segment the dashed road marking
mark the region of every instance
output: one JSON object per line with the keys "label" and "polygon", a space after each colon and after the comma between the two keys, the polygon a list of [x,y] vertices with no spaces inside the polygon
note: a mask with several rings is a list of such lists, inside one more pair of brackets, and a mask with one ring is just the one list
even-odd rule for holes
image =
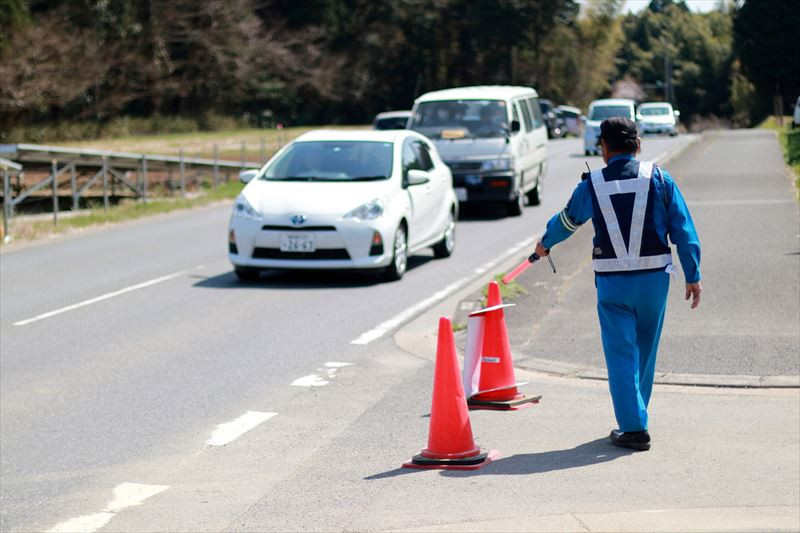
{"label": "dashed road marking", "polygon": [[498,257],[474,269],[471,275],[466,276],[454,282],[427,298],[413,305],[358,337],[349,343],[357,345],[366,345],[380,338],[387,333],[429,308],[436,304],[468,284],[523,248],[530,246],[538,239],[538,234],[517,243],[506,250]]}
{"label": "dashed road marking", "polygon": [[312,374],[298,378],[291,383],[291,386],[308,387],[319,387],[324,386],[330,383],[330,380],[334,378],[339,368],[341,368],[353,365],[353,363],[343,362],[327,362],[323,364],[323,368],[316,368],[317,371],[326,375],[324,377],[318,374]]}
{"label": "dashed road marking", "polygon": [[49,530],[50,533],[92,533],[103,527],[118,513],[126,508],[142,504],[147,499],[168,489],[169,485],[152,485],[133,483],[123,483],[114,488],[114,499],[100,512],[76,517],[60,523]]}
{"label": "dashed road marking", "polygon": [[245,414],[230,422],[218,425],[206,442],[207,446],[222,446],[231,442],[243,434],[253,429],[265,421],[277,415],[275,412],[269,412],[247,411]]}
{"label": "dashed road marking", "polygon": [[86,300],[35,316],[31,318],[12,323],[16,326],[23,326],[67,312],[90,305],[134,291],[164,282],[181,276],[198,269],[202,269],[204,265],[199,265],[194,268],[183,270],[133,285]]}

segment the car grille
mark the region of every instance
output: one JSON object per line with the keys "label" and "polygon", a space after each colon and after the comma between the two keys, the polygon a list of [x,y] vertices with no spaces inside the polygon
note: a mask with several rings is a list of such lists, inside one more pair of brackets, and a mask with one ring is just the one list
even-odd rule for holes
{"label": "car grille", "polygon": [[480,171],[482,163],[479,161],[471,161],[467,162],[445,162],[450,168],[452,172],[469,172]]}
{"label": "car grille", "polygon": [[313,252],[286,252],[282,251],[278,248],[270,248],[256,247],[253,252],[253,259],[278,259],[301,260],[334,260],[351,259],[346,249],[339,248],[337,249],[318,249]]}
{"label": "car grille", "polygon": [[261,230],[276,231],[336,231],[336,226],[314,226],[296,227],[292,226],[272,225],[264,225]]}

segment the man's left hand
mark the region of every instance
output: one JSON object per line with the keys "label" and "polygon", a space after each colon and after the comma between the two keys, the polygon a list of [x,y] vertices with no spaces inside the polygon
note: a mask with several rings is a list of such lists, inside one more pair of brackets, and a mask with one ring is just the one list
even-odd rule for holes
{"label": "man's left hand", "polygon": [[691,309],[697,308],[700,302],[700,296],[702,291],[701,284],[698,282],[694,283],[686,283],[686,290],[685,299],[689,301],[690,295],[692,298]]}

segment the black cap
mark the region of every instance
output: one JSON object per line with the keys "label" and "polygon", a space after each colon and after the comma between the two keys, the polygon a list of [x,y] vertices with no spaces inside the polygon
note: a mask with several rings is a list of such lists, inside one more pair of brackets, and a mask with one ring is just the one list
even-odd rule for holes
{"label": "black cap", "polygon": [[614,143],[623,142],[628,139],[635,140],[638,136],[638,131],[635,122],[623,117],[612,117],[603,121],[600,126],[600,137],[607,142]]}

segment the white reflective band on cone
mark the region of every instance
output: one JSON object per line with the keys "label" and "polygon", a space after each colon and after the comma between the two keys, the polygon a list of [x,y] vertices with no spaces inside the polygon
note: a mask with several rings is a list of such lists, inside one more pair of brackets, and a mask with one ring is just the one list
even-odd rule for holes
{"label": "white reflective band on cone", "polygon": [[467,398],[477,393],[480,381],[481,359],[481,354],[484,338],[485,320],[484,316],[468,316],[467,329],[467,340],[462,378],[465,394]]}

